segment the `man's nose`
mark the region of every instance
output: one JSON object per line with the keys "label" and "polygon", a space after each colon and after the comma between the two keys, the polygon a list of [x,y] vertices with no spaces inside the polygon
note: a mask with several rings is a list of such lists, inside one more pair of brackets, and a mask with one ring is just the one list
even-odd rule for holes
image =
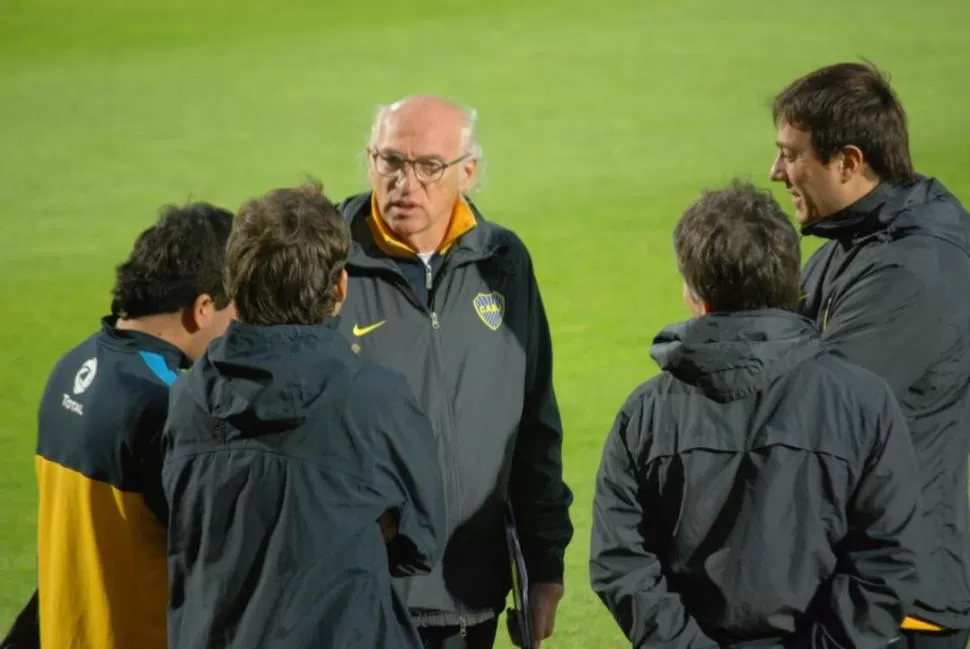
{"label": "man's nose", "polygon": [[786,173],[785,162],[782,156],[779,153],[776,157],[770,169],[769,173],[771,181],[784,181],[786,177]]}
{"label": "man's nose", "polygon": [[396,172],[393,177],[394,185],[400,187],[407,189],[411,189],[418,181],[414,170],[410,164],[403,164]]}

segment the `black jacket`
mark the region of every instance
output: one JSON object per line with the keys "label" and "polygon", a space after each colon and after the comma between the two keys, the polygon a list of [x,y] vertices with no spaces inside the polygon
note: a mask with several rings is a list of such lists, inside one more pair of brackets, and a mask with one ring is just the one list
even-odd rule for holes
{"label": "black jacket", "polygon": [[[443,548],[444,517],[437,441],[402,377],[356,358],[332,321],[328,325],[259,327],[236,322],[173,388],[164,440],[163,485],[171,513],[168,539],[171,588],[169,615],[169,646],[180,649],[208,648],[419,647],[421,643],[404,607],[393,591],[392,575],[427,573],[438,559]],[[396,514],[399,536],[386,547],[377,520],[388,509]]]}
{"label": "black jacket", "polygon": [[167,409],[170,385],[190,362],[183,352],[164,340],[141,332],[116,328],[116,317],[103,317],[100,330],[65,354],[56,364],[47,381],[38,411],[38,433],[35,463],[38,487],[38,591],[15,625],[11,646],[28,646],[33,631],[39,631],[38,643],[45,647],[76,646],[165,648],[166,644],[167,561],[165,530],[168,514],[161,488],[161,435]]}
{"label": "black jacket", "polygon": [[930,545],[927,560],[920,568],[920,588],[912,615],[951,628],[970,628],[970,544],[967,461],[970,450],[970,218],[956,199],[936,180],[924,178],[907,188],[884,185],[842,212],[804,228],[803,233],[829,239],[807,263],[803,280],[803,313],[818,323],[827,348],[883,377],[892,386],[908,422],[921,471],[922,497],[922,525]]}
{"label": "black jacket", "polygon": [[635,390],[624,404],[607,439],[596,482],[590,564],[592,585],[635,647],[696,648],[736,645],[875,648],[885,646],[896,634],[915,585],[918,544],[918,487],[911,478],[917,467],[904,420],[886,382],[823,351],[814,326],[800,316],[782,311],[709,315],[665,330],[655,338],[652,354],[664,371]]}
{"label": "black jacket", "polygon": [[[517,235],[482,218],[471,206],[477,223],[445,255],[436,257],[426,272],[420,259],[396,260],[380,250],[368,225],[370,194],[362,194],[341,205],[349,221],[354,242],[348,265],[350,280],[341,328],[361,356],[404,373],[441,442],[441,466],[444,474],[448,541],[442,561],[430,575],[401,580],[398,585],[421,625],[473,624],[491,617],[503,607],[511,583],[504,533],[505,502],[509,499],[514,509],[531,581],[562,582],[564,553],[573,533],[568,510],[573,497],[562,476],[562,426],[552,381],[552,346],[548,324],[529,253]],[[425,275],[425,290],[418,292],[401,269],[410,263],[418,266],[418,279]]]}
{"label": "black jacket", "polygon": [[16,617],[6,636],[0,642],[0,649],[40,649],[40,631],[38,611],[38,593],[36,589],[25,606]]}

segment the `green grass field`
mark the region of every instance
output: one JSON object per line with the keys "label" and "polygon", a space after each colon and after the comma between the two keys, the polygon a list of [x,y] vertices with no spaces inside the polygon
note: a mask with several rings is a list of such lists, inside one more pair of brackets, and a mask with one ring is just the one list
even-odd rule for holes
{"label": "green grass field", "polygon": [[478,107],[487,162],[483,185],[475,198],[488,217],[517,230],[533,251],[554,334],[557,386],[566,428],[565,465],[576,499],[573,512],[577,533],[568,555],[567,593],[550,648],[622,647],[625,642],[588,586],[586,565],[592,484],[602,440],[617,409],[632,388],[655,372],[648,345],[659,327],[685,316],[671,253],[671,224],[701,188],[741,175],[765,183],[774,152],[768,101],[791,78],[821,64],[865,55],[890,72],[909,113],[916,164],[970,202],[970,50],[967,45],[970,3],[960,0],[770,3],[754,0],[469,1],[311,2],[80,0],[4,0],[0,7],[0,505],[0,635],[33,587],[35,542],[34,429],[37,398],[52,361],[94,328],[107,308],[113,267],[162,203],[206,198],[234,209],[247,197],[315,175],[335,199],[361,189],[366,178],[362,152],[375,105],[411,93],[439,93]]}

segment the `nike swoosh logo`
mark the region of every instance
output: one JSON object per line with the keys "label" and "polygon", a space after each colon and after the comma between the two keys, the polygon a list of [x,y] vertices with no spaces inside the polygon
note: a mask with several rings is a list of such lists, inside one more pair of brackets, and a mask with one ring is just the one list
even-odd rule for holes
{"label": "nike swoosh logo", "polygon": [[352,331],[353,335],[359,337],[367,334],[375,330],[385,324],[386,320],[364,327],[360,327],[359,325],[355,324]]}

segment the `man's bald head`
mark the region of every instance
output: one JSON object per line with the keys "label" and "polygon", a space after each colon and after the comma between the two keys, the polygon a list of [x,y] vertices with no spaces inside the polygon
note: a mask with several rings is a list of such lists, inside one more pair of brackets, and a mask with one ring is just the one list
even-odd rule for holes
{"label": "man's bald head", "polygon": [[420,95],[407,97],[390,104],[379,107],[371,130],[370,147],[377,147],[385,131],[420,133],[426,138],[430,136],[449,149],[450,159],[466,154],[478,159],[481,153],[476,137],[476,128],[477,114],[474,109],[466,110],[451,101],[437,96]]}

